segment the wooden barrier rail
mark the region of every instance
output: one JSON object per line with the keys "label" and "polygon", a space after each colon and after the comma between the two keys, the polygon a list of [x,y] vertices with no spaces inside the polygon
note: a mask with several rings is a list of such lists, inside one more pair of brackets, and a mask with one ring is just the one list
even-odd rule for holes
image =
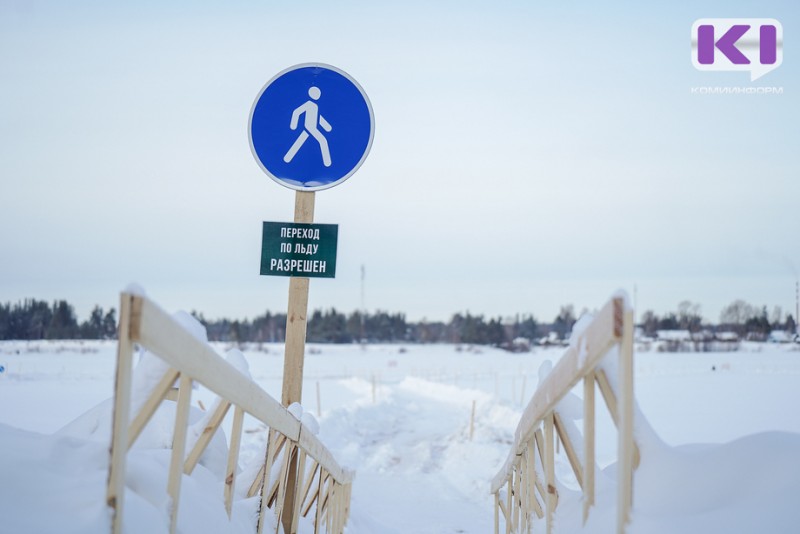
{"label": "wooden barrier rail", "polygon": [[[340,467],[325,446],[277,401],[223,359],[207,344],[197,339],[174,319],[145,297],[123,293],[121,299],[118,350],[107,501],[113,512],[112,533],[121,534],[125,483],[126,454],[159,406],[173,392],[173,384],[178,380],[177,405],[167,489],[171,502],[170,534],[176,532],[182,473],[190,475],[232,405],[234,413],[224,488],[225,509],[231,515],[244,413],[250,414],[268,427],[265,461],[249,488],[247,497],[259,496],[258,534],[263,533],[265,509],[272,508],[276,516],[276,534],[281,522],[289,479],[289,465],[296,460],[298,464],[296,486],[293,505],[285,507],[293,512],[292,534],[296,532],[300,512],[306,517],[316,502],[315,534],[323,528],[330,534],[342,534],[348,517],[353,473]],[[156,355],[170,366],[136,414],[130,418],[131,401],[132,363],[134,342]],[[195,380],[219,396],[220,400],[203,432],[187,456],[185,452],[192,385]],[[274,464],[280,466],[276,477],[271,476]],[[311,466],[306,469],[307,458]]]}
{"label": "wooden barrier rail", "polygon": [[[546,532],[552,532],[553,515],[558,503],[558,495],[555,477],[555,449],[560,441],[583,494],[583,520],[585,525],[594,502],[595,476],[595,384],[597,384],[618,431],[617,532],[623,534],[629,519],[633,490],[633,473],[639,463],[639,451],[633,436],[633,312],[627,309],[622,298],[614,298],[606,304],[569,348],[535,393],[524,411],[515,433],[513,446],[504,465],[491,482],[491,490],[495,503],[495,534],[500,534],[501,518],[505,521],[505,534],[529,532],[535,516],[546,521]],[[558,411],[559,402],[582,380],[584,391],[583,459],[579,457]],[[618,374],[615,388],[600,365],[602,359],[616,345],[619,349]],[[545,473],[537,473],[537,464]]]}

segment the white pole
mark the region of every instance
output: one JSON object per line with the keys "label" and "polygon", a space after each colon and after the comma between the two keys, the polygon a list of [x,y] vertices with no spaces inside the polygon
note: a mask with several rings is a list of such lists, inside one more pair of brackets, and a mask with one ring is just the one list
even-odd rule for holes
{"label": "white pole", "polygon": [[321,418],[322,416],[321,404],[320,385],[319,381],[317,381],[316,384],[316,389],[317,411],[317,416]]}
{"label": "white pole", "polygon": [[471,441],[473,440],[474,430],[474,423],[476,407],[476,402],[474,399],[472,402],[472,407],[470,420],[469,433],[469,440]]}

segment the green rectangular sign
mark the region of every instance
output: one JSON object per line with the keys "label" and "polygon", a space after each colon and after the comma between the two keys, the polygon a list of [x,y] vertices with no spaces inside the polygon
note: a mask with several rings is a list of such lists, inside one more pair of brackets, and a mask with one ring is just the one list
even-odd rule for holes
{"label": "green rectangular sign", "polygon": [[338,224],[316,224],[263,222],[261,265],[260,274],[265,275],[310,278],[335,278],[338,233]]}

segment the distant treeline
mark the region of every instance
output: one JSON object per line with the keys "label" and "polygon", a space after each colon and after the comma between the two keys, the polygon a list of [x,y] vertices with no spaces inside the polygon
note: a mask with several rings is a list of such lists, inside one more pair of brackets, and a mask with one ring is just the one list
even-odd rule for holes
{"label": "distant treeline", "polygon": [[79,323],[72,305],[63,300],[57,300],[51,304],[33,299],[27,299],[17,304],[0,304],[0,339],[5,340],[74,339],[112,339],[116,337],[117,322],[116,312],[113,308],[106,312],[99,305],[93,309],[89,318],[84,323]]}
{"label": "distant treeline", "polygon": [[[307,341],[314,343],[393,342],[429,343],[446,342],[500,346],[518,337],[535,338],[538,326],[533,316],[526,316],[508,324],[499,318],[485,319],[483,315],[457,314],[448,322],[409,322],[403,313],[393,314],[381,311],[373,313],[354,312],[346,314],[333,309],[313,311],[309,317],[307,329]],[[240,342],[283,342],[285,337],[286,315],[267,313],[252,320],[208,320],[202,314],[192,313],[206,328],[210,340]]]}
{"label": "distant treeline", "polygon": [[[485,319],[482,315],[456,314],[448,323],[422,321],[414,323],[407,321],[404,314],[379,311],[372,313],[353,312],[348,315],[334,309],[313,311],[308,320],[307,341],[321,343],[388,342],[421,342],[426,343],[447,342],[492,345],[500,346],[518,337],[534,338],[539,326],[532,316],[519,317],[510,323],[499,318]],[[73,306],[62,299],[51,303],[33,299],[28,299],[15,304],[0,304],[0,340],[80,339],[116,339],[117,322],[115,309],[106,310],[96,305],[87,321],[79,322]],[[274,314],[268,311],[252,320],[206,319],[203,314],[193,311],[192,315],[206,327],[209,340],[231,342],[283,342],[285,338],[286,315],[281,313]],[[568,332],[570,325],[564,325],[563,334]]]}
{"label": "distant treeline", "polygon": [[[457,343],[513,347],[516,339],[534,342],[543,338],[551,341],[567,339],[576,320],[574,308],[569,305],[562,307],[551,323],[540,323],[531,315],[518,315],[513,318],[486,318],[482,315],[456,313],[448,322],[422,320],[417,322],[408,322],[404,314],[379,311],[372,313],[357,311],[346,314],[333,309],[312,311],[308,321],[307,340],[314,343],[395,342],[422,343]],[[116,312],[114,307],[107,311],[96,305],[87,321],[79,322],[72,305],[60,299],[51,304],[33,299],[28,299],[15,304],[0,304],[0,339],[36,340],[41,339],[114,339],[116,335]],[[735,332],[742,339],[764,340],[773,329],[795,333],[795,319],[775,307],[770,315],[765,307],[756,307],[737,299],[723,310],[718,325],[703,323],[699,305],[686,301],[680,303],[677,311],[658,316],[651,311],[642,313],[639,326],[644,335],[653,336],[660,330],[687,330],[692,333],[705,330]],[[207,329],[209,340],[228,342],[283,342],[285,338],[286,314],[268,312],[251,320],[207,319],[202,313],[191,312]]]}

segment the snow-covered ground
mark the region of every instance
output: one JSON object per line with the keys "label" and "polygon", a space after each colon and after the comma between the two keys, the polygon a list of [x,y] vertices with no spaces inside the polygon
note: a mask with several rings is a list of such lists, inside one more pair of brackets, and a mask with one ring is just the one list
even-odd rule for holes
{"label": "snow-covered ground", "polygon": [[[564,349],[539,349],[529,354],[511,354],[492,349],[446,345],[395,345],[355,346],[311,345],[307,350],[303,403],[307,411],[319,412],[320,437],[341,464],[356,469],[349,534],[408,533],[484,533],[493,531],[493,504],[488,483],[504,462],[522,407],[534,392],[541,363],[559,358]],[[800,500],[800,353],[795,346],[749,345],[737,353],[636,353],[636,393],[643,419],[638,430],[644,459],[635,479],[635,502],[631,532],[796,532],[795,506]],[[114,342],[1,342],[0,351],[0,465],[0,533],[107,532],[109,518],[103,501],[109,445],[97,437],[113,387],[115,348]],[[178,530],[186,533],[253,532],[253,501],[240,500],[230,526],[224,518],[221,488],[211,461],[184,482]],[[157,446],[158,430],[151,440],[131,452],[128,499],[132,530],[152,532],[166,531],[165,496],[137,502],[136,495],[161,495],[169,456]],[[253,378],[275,397],[280,398],[282,346],[264,344],[243,347]],[[557,472],[563,485],[556,533],[580,531],[579,498],[568,491],[575,487],[566,458],[558,458]],[[603,499],[612,499],[613,468],[600,478],[598,506],[583,532],[607,532],[613,518],[613,505],[603,512]],[[258,422],[246,419],[240,464],[244,470],[263,456],[264,434]],[[615,462],[616,441],[609,417],[598,418],[597,460],[603,468]],[[201,388],[194,397],[195,417],[202,417],[198,400],[208,409],[214,396]],[[474,402],[476,409],[474,433],[470,440],[469,421]],[[217,343],[214,347],[222,356],[230,346]]]}

